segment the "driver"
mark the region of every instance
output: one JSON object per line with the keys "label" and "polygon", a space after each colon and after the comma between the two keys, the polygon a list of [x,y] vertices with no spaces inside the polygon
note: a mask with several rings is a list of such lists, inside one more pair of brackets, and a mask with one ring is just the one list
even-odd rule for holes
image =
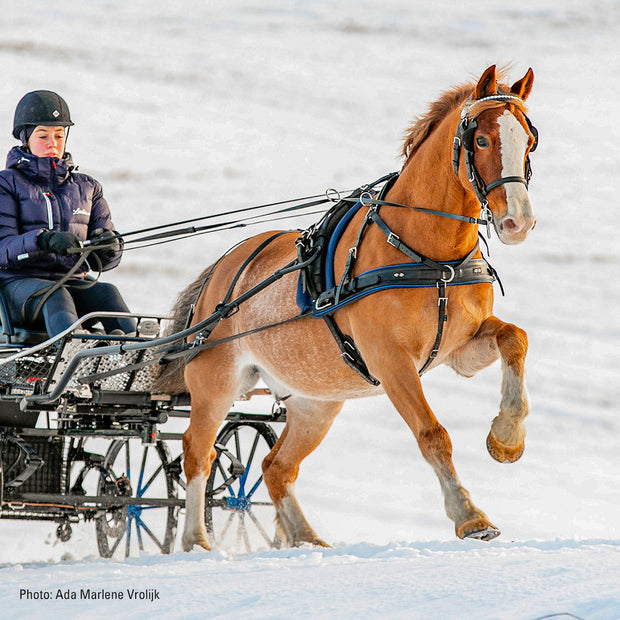
{"label": "driver", "polygon": [[[11,148],[7,158],[7,168],[0,172],[0,287],[7,301],[12,322],[26,326],[34,322],[40,314],[50,337],[59,334],[85,314],[96,311],[129,312],[125,302],[114,285],[87,278],[88,270],[107,271],[119,265],[122,253],[122,241],[116,238],[110,212],[99,182],[85,174],[77,173],[70,154],[65,149],[69,128],[73,124],[67,104],[59,95],[50,91],[40,90],[28,93],[20,100],[15,111],[13,135],[22,145]],[[126,317],[101,318],[106,333],[118,335],[132,333],[136,330],[134,320]],[[67,252],[80,247],[86,239],[103,241],[105,247],[93,250],[84,260],[82,254]]]}

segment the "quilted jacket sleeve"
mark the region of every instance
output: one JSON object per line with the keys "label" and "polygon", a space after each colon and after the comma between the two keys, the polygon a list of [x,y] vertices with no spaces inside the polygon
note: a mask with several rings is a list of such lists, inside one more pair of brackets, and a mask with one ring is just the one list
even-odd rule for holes
{"label": "quilted jacket sleeve", "polygon": [[[90,238],[93,232],[98,229],[103,229],[115,232],[108,204],[104,197],[101,184],[97,181],[92,179],[94,185],[93,192],[93,199],[89,224],[88,237]],[[122,251],[110,258],[102,258],[103,271],[107,271],[113,269],[120,263],[122,255]],[[121,249],[123,244],[122,239],[120,239]]]}
{"label": "quilted jacket sleeve", "polygon": [[36,240],[43,228],[30,230],[23,234],[20,229],[19,212],[19,206],[9,180],[0,176],[0,267],[9,268],[19,266],[18,255],[39,251]]}

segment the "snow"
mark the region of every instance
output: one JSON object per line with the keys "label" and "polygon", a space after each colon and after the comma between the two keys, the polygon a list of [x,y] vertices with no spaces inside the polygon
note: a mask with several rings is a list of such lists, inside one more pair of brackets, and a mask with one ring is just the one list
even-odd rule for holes
{"label": "snow", "polygon": [[[78,525],[69,543],[56,543],[53,524],[0,521],[0,617],[138,617],[143,616],[193,618],[540,618],[554,614],[604,620],[620,618],[620,481],[618,399],[620,357],[618,220],[615,184],[620,153],[620,126],[616,121],[620,91],[620,3],[610,0],[524,0],[520,2],[385,0],[301,0],[178,2],[101,0],[87,3],[34,1],[5,3],[0,21],[1,117],[8,152],[14,105],[28,89],[57,89],[68,100],[76,125],[68,139],[75,161],[101,181],[121,231],[324,191],[328,187],[350,189],[400,167],[398,154],[404,129],[446,88],[478,76],[489,64],[508,65],[515,81],[532,65],[536,78],[528,108],[540,135],[530,193],[539,224],[523,246],[507,247],[492,239],[491,258],[508,292],[496,300],[496,315],[523,327],[529,334],[528,385],[532,401],[525,456],[515,465],[498,465],[486,455],[485,438],[498,405],[501,378],[498,364],[467,381],[442,368],[424,377],[425,395],[453,440],[455,468],[476,502],[503,533],[492,543],[456,540],[444,512],[438,484],[401,419],[385,397],[348,402],[322,445],[302,464],[296,493],[313,527],[334,547],[274,550],[242,555],[221,551],[132,558],[123,563],[98,558],[92,524]],[[235,242],[265,226],[128,252],[121,267],[106,277],[120,285],[131,308],[166,313],[178,291]],[[79,600],[81,589],[125,593],[124,600]],[[159,600],[127,600],[127,588],[159,593]],[[51,601],[20,599],[21,590],[51,592]],[[55,599],[58,590],[77,593],[78,600]],[[289,224],[305,226],[312,218]]]}

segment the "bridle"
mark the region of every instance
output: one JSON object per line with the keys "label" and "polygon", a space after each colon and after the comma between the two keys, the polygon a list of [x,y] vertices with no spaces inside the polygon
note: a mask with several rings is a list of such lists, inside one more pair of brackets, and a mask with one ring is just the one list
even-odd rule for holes
{"label": "bridle", "polygon": [[453,143],[453,167],[458,177],[461,146],[464,151],[467,176],[482,207],[483,213],[489,220],[492,216],[489,212],[487,196],[492,189],[507,183],[521,183],[528,187],[532,174],[529,154],[537,148],[538,142],[538,132],[528,117],[524,114],[528,127],[534,138],[534,142],[527,155],[525,163],[524,176],[510,176],[502,177],[488,184],[485,183],[475,166],[474,134],[478,126],[477,119],[478,115],[469,118],[469,109],[475,104],[486,101],[493,101],[523,104],[523,100],[515,95],[507,94],[498,94],[485,97],[472,102],[468,100],[465,104],[461,113],[461,119]]}

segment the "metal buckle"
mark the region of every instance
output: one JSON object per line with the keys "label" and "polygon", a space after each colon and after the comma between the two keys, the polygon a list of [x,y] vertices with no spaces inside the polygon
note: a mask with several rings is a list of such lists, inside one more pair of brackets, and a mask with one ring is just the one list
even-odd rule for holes
{"label": "metal buckle", "polygon": [[329,298],[324,298],[322,301],[319,297],[315,303],[315,309],[318,311],[324,310],[324,309],[328,308],[333,305],[333,301]]}
{"label": "metal buckle", "polygon": [[387,238],[387,243],[391,245],[396,248],[397,248],[400,243],[400,239],[397,235],[392,232],[390,232]]}
{"label": "metal buckle", "polygon": [[493,214],[489,207],[488,203],[485,199],[481,206],[481,213],[482,217],[485,221],[486,226],[487,230],[487,238],[491,239],[491,226],[493,222]]}

